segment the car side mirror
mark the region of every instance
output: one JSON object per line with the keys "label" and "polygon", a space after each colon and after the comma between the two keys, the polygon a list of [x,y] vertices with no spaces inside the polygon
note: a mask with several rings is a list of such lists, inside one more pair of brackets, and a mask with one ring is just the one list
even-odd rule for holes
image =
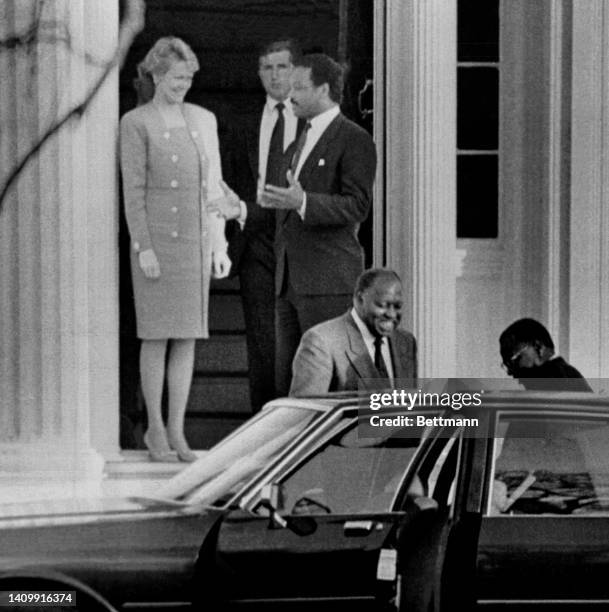
{"label": "car side mirror", "polygon": [[280,484],[273,482],[263,485],[260,496],[260,506],[266,509],[269,513],[269,529],[286,528],[288,525],[286,520],[280,516],[277,510],[280,492]]}

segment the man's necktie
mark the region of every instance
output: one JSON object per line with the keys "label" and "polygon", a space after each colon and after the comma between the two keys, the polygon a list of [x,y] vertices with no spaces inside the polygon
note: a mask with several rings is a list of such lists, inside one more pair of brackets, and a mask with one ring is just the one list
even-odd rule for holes
{"label": "man's necktie", "polygon": [[382,336],[375,336],[374,341],[375,352],[374,357],[374,364],[379,374],[379,378],[389,378],[388,370],[384,359],[382,353],[382,348],[384,337]]}
{"label": "man's necktie", "polygon": [[283,147],[284,139],[285,119],[283,114],[284,104],[280,102],[275,105],[278,115],[271,136],[269,150],[267,158],[265,183],[280,186],[285,186],[285,177],[281,176],[282,159],[284,151]]}
{"label": "man's necktie", "polygon": [[300,135],[297,141],[295,151],[294,151],[290,165],[290,170],[294,176],[303,150],[305,145],[308,131],[311,127],[311,123],[307,121],[304,126]]}

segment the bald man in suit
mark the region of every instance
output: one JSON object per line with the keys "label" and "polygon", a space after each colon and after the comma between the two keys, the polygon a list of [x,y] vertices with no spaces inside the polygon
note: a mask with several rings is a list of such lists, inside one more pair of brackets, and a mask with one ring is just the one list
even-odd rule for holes
{"label": "bald man in suit", "polygon": [[330,391],[357,390],[365,379],[387,380],[387,387],[397,380],[414,380],[417,375],[416,341],[412,334],[398,328],[401,317],[402,297],[402,286],[398,275],[392,270],[378,268],[365,271],[358,279],[353,297],[353,308],[345,314],[312,327],[303,335],[292,366],[291,396],[303,396],[324,394]]}

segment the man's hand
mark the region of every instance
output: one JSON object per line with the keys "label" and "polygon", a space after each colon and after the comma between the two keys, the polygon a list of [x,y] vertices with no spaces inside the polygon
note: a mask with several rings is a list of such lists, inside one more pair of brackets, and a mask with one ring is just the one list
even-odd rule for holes
{"label": "man's hand", "polygon": [[240,200],[236,193],[223,181],[220,181],[220,185],[225,195],[207,202],[206,209],[209,214],[216,213],[228,220],[233,219],[237,219],[241,213],[241,209]]}
{"label": "man's hand", "polygon": [[227,277],[229,275],[232,263],[230,259],[225,251],[215,252],[212,255],[212,277],[215,279],[219,279]]}
{"label": "man's hand", "polygon": [[151,279],[155,279],[160,277],[160,266],[155,253],[152,249],[147,249],[139,253],[139,264],[146,278]]}
{"label": "man's hand", "polygon": [[289,186],[285,188],[267,184],[259,199],[259,205],[265,208],[296,210],[300,209],[303,204],[304,198],[304,192],[300,184],[294,177],[289,169],[286,175]]}

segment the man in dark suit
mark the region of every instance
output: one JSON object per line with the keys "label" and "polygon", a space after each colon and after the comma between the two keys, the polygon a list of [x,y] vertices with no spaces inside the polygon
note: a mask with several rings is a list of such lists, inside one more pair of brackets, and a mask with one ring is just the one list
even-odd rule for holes
{"label": "man in dark suit", "polygon": [[293,373],[290,395],[299,396],[322,394],[329,391],[356,390],[367,379],[373,379],[377,383],[386,378],[388,387],[398,379],[411,381],[417,377],[416,341],[412,334],[398,328],[401,319],[402,299],[402,286],[399,277],[393,270],[376,268],[365,271],[358,279],[353,296],[353,308],[341,316],[316,325],[304,333],[293,362]]}
{"label": "man in dark suit", "polygon": [[275,211],[262,208],[256,204],[258,194],[262,191],[264,183],[285,185],[285,172],[281,166],[284,152],[297,136],[298,119],[294,114],[289,96],[293,60],[299,56],[299,47],[293,39],[273,41],[261,49],[258,58],[258,74],[266,94],[264,106],[230,126],[232,137],[225,174],[227,182],[244,202],[245,209],[240,219],[240,228],[233,225],[229,253],[237,265],[245,321],[251,403],[255,413],[264,403],[275,397],[274,371],[275,353],[275,320],[274,307],[275,257],[274,253]]}
{"label": "man in dark suit", "polygon": [[290,389],[291,364],[302,334],[317,323],[338,315],[348,307],[356,279],[363,269],[364,255],[357,236],[359,226],[369,213],[376,166],[376,154],[374,144],[369,134],[340,113],[343,84],[343,69],[328,56],[321,54],[305,55],[295,63],[291,78],[291,97],[294,113],[307,121],[302,133],[287,151],[284,159],[288,184],[284,188],[267,184],[259,199],[262,207],[278,210],[275,242],[276,266],[276,384],[278,394],[283,395]]}

